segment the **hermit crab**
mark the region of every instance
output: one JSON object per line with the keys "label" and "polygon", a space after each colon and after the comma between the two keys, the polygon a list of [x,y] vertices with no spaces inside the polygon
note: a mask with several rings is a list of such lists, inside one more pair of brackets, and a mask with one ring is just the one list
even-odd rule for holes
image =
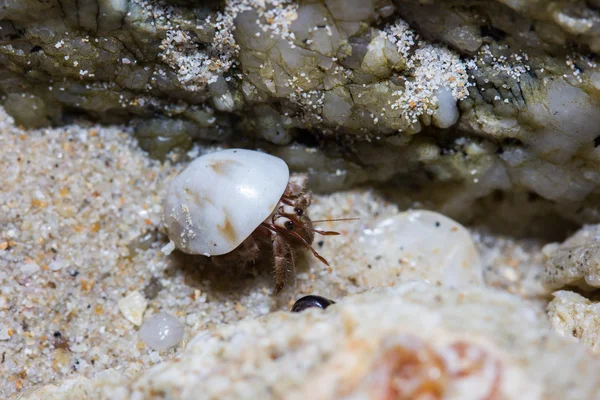
{"label": "hermit crab", "polygon": [[176,247],[184,253],[208,256],[214,265],[220,266],[251,263],[257,260],[263,251],[271,251],[274,267],[275,291],[280,292],[289,278],[295,278],[294,247],[303,246],[311,250],[315,257],[327,265],[327,261],[315,251],[312,245],[315,234],[326,235],[339,235],[337,232],[317,230],[306,213],[311,203],[311,195],[306,188],[306,176],[290,176],[289,169],[284,161],[274,156],[260,152],[242,149],[229,149],[201,156],[192,162],[170,183],[163,211],[163,218],[169,237]]}

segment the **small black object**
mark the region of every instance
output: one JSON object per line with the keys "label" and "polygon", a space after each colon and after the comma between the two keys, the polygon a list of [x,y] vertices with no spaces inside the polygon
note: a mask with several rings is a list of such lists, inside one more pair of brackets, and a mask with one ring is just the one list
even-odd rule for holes
{"label": "small black object", "polygon": [[308,308],[315,307],[325,309],[332,304],[335,304],[335,301],[319,296],[313,295],[309,295],[303,297],[296,301],[291,310],[293,312],[300,312]]}

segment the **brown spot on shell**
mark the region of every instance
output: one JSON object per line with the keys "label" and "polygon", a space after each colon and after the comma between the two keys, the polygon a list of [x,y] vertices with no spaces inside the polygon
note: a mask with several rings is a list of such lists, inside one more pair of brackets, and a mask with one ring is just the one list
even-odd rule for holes
{"label": "brown spot on shell", "polygon": [[211,168],[212,168],[215,173],[221,175],[225,175],[229,173],[231,169],[230,167],[233,165],[237,165],[241,164],[237,161],[233,160],[222,160],[220,161],[216,161],[211,164],[207,165]]}
{"label": "brown spot on shell", "polygon": [[229,242],[235,242],[237,237],[235,230],[228,217],[226,215],[224,225],[219,225],[217,226],[219,230],[226,238]]}
{"label": "brown spot on shell", "polygon": [[189,189],[189,188],[185,188],[183,189],[187,196],[189,196],[194,203],[198,205],[202,205],[200,204],[205,203],[213,204],[213,203],[210,198],[210,196],[207,196],[203,194],[201,195],[196,192]]}

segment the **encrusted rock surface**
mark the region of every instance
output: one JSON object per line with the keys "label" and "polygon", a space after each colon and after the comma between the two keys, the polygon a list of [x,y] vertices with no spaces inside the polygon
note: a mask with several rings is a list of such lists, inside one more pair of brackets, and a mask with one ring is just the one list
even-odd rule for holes
{"label": "encrusted rock surface", "polygon": [[600,225],[585,225],[561,244],[551,243],[545,246],[542,252],[546,254],[545,270],[542,276],[544,285],[547,289],[564,289],[553,293],[554,298],[547,307],[548,315],[555,330],[564,336],[572,338],[590,347],[594,353],[600,352],[600,307],[597,289],[600,285]]}
{"label": "encrusted rock surface", "polygon": [[554,298],[548,306],[548,313],[553,328],[563,336],[579,341],[590,347],[594,353],[600,353],[600,304],[596,301],[592,301],[579,294],[568,291],[558,291],[554,293]]}
{"label": "encrusted rock surface", "polygon": [[550,244],[544,249],[548,256],[545,267],[544,280],[544,284],[551,289],[557,289],[566,286],[576,286],[588,291],[600,287],[600,225],[586,225],[566,240],[561,244]]}
{"label": "encrusted rock surface", "polygon": [[[313,189],[332,191],[366,182],[393,182],[416,187],[461,190],[460,201],[472,204],[497,192],[531,192],[540,196],[545,209],[580,223],[600,219],[598,209],[600,121],[600,72],[595,59],[600,47],[600,16],[596,2],[472,0],[433,1],[401,0],[320,0],[297,2],[290,0],[171,1],[26,0],[0,3],[0,90],[4,107],[22,124],[32,127],[68,122],[73,114],[83,113],[102,122],[132,122],[141,145],[159,158],[171,149],[188,149],[195,140],[224,141],[247,147],[262,146],[282,155],[295,169],[310,172]],[[474,216],[451,204],[445,212],[465,220]]]}

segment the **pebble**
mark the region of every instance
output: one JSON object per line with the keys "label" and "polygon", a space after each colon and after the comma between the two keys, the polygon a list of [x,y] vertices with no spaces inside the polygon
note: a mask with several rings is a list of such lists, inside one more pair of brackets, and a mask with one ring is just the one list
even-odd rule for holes
{"label": "pebble", "polygon": [[143,342],[152,349],[156,351],[162,351],[177,345],[183,338],[184,328],[181,322],[176,318],[170,314],[162,312],[152,316],[146,320],[140,329],[139,334],[140,337]]}
{"label": "pebble", "polygon": [[170,255],[175,249],[175,244],[171,239],[168,244],[167,244],[161,248],[161,252],[166,256]]}
{"label": "pebble", "polygon": [[148,303],[144,296],[138,291],[134,291],[124,298],[118,301],[118,305],[119,309],[125,318],[132,323],[137,326],[142,325],[143,319],[143,315],[146,309]]}
{"label": "pebble", "polygon": [[590,78],[590,82],[593,87],[598,90],[600,90],[600,73],[596,72],[597,73],[593,73]]}
{"label": "pebble", "polygon": [[149,354],[150,361],[155,364],[160,362],[162,359],[157,351],[151,351]]}
{"label": "pebble", "polygon": [[35,263],[24,263],[20,265],[20,269],[23,274],[27,276],[32,275],[40,270],[40,267]]}
{"label": "pebble", "polygon": [[0,326],[0,341],[2,341],[9,340],[11,336],[10,336],[8,332],[8,328],[4,326]]}
{"label": "pebble", "polygon": [[441,214],[429,211],[420,210],[406,212],[372,221],[359,238],[358,248],[363,249],[363,253],[370,265],[381,265],[385,268],[374,268],[363,271],[363,279],[373,286],[381,286],[395,279],[396,274],[403,280],[421,279],[451,287],[462,287],[474,284],[479,285],[483,284],[483,270],[479,253],[467,229],[455,221]]}
{"label": "pebble", "polygon": [[57,271],[63,268],[63,263],[57,260],[56,260],[52,262],[48,265],[48,266],[51,271]]}
{"label": "pebble", "polygon": [[76,344],[69,346],[69,348],[70,350],[75,353],[83,353],[88,351],[89,350],[89,346],[84,343],[78,343],[80,344]]}

